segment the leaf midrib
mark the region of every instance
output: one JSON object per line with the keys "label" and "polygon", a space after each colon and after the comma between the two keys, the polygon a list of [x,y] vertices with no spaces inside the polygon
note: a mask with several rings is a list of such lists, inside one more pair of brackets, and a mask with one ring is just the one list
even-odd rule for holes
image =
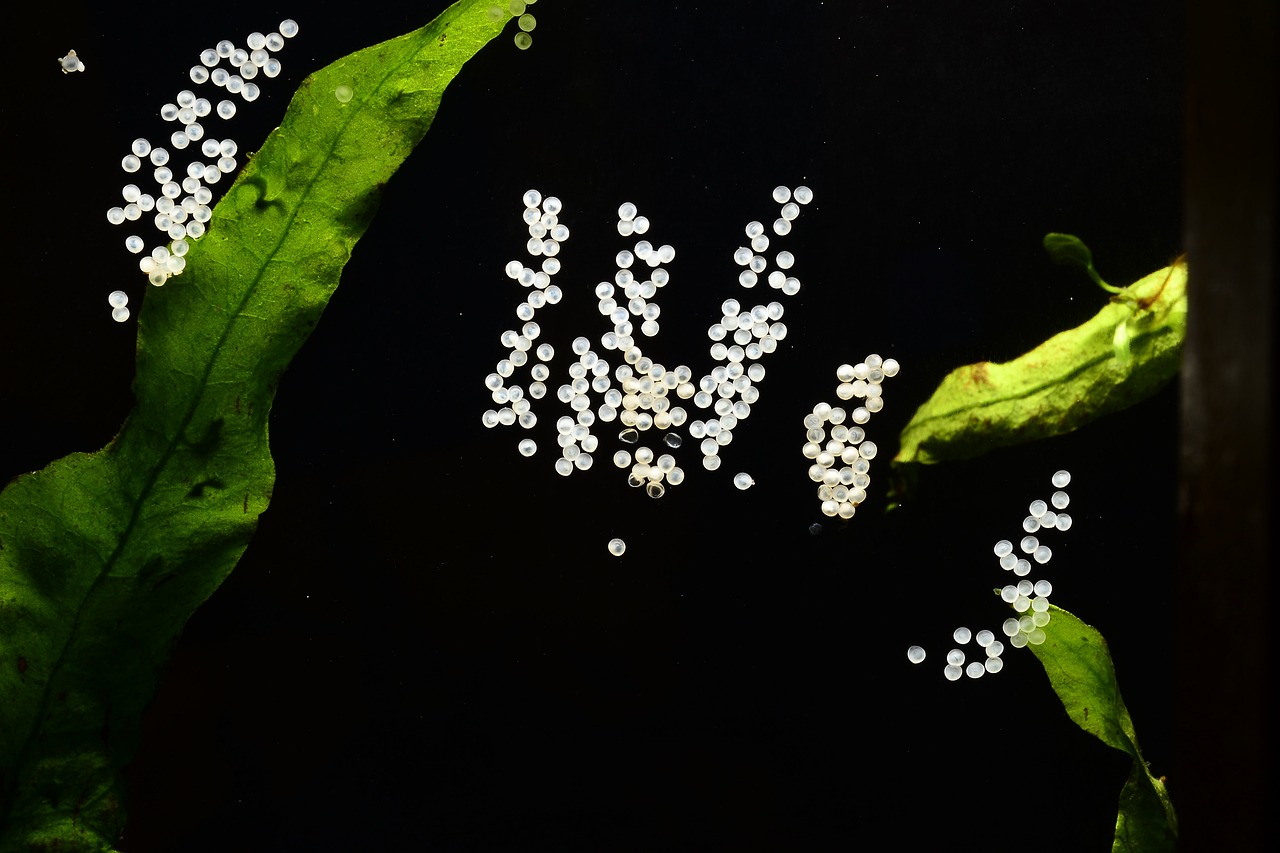
{"label": "leaf midrib", "polygon": [[[279,232],[281,236],[260,264],[258,272],[234,311],[227,314],[227,319],[199,380],[192,401],[132,505],[132,512],[116,547],[109,556],[82,599],[62,647],[55,657],[42,693],[39,712],[34,716],[14,768],[20,779],[38,732],[48,712],[54,684],[65,663],[67,652],[77,638],[84,613],[126,548],[139,521],[141,509],[148,501],[204,400],[210,378],[219,361],[231,331],[262,283],[266,271],[287,241],[293,224],[311,196],[313,188],[353,121],[393,75],[416,58],[423,49],[430,49],[433,40],[427,38],[425,47],[411,53],[401,62],[390,67],[367,97],[361,99],[356,109],[349,109],[347,117],[306,183],[299,200]],[[14,790],[7,795],[0,826],[8,824],[19,786],[15,783]],[[118,436],[95,457],[114,460],[112,449],[119,441]],[[134,427],[137,405],[119,434]],[[229,188],[224,200],[245,181],[243,171],[239,179]],[[310,96],[313,88],[304,80],[303,85]],[[278,126],[267,138],[280,132]]]}
{"label": "leaf midrib", "polygon": [[[1107,351],[1081,363],[1075,368],[1059,376],[1045,378],[1042,382],[998,397],[983,400],[982,402],[965,405],[921,419],[911,430],[915,431],[936,420],[947,419],[959,414],[974,412],[1002,404],[1034,396],[1056,386],[1070,382],[1080,375],[1102,363],[1114,359],[1114,352]],[[1130,339],[1131,345],[1135,348],[1150,338],[1165,334],[1168,330],[1161,327],[1142,332]]]}

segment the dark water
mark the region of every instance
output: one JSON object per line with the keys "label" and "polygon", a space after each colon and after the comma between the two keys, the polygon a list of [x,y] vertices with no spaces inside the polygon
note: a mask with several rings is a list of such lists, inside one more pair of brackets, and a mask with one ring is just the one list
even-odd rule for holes
{"label": "dark water", "polygon": [[[190,623],[146,722],[124,850],[494,850],[809,849],[859,845],[983,849],[1025,841],[1042,850],[1106,849],[1127,761],[1072,725],[1030,654],[1008,650],[1003,673],[949,684],[940,671],[955,626],[996,628],[1006,612],[987,590],[1006,582],[989,555],[996,539],[1017,537],[1030,500],[1048,497],[1054,470],[1071,469],[1073,530],[1053,538],[1054,599],[1108,637],[1124,694],[1155,773],[1172,773],[1170,621],[1176,397],[1173,390],[1069,436],[927,471],[918,492],[892,515],[881,512],[896,435],[947,370],[975,360],[1006,360],[1095,314],[1106,298],[1080,275],[1048,263],[1039,242],[1049,230],[1079,234],[1107,280],[1124,285],[1168,263],[1180,250],[1181,41],[1179,14],[1164,4],[743,3],[737,6],[659,2],[605,9],[543,0],[531,51],[494,43],[454,82],[431,134],[396,179],[319,327],[282,382],[270,429],[279,476],[273,503],[240,567]],[[537,318],[556,347],[607,331],[591,290],[614,272],[616,206],[631,200],[654,222],[649,238],[676,246],[654,358],[707,370],[705,330],[730,295],[750,305],[778,294],[738,289],[732,255],[749,220],[776,217],[771,188],[804,183],[815,191],[788,240],[804,290],[785,302],[789,337],[765,362],[760,400],[712,475],[702,470],[694,441],[679,451],[689,479],[656,502],[629,488],[610,464],[617,428],[603,430],[594,468],[563,479],[552,472],[556,404],[539,406],[538,455],[520,458],[518,428],[482,429],[490,373],[523,292],[502,274],[505,262],[524,256],[520,196],[531,186],[562,198],[573,235],[562,252],[564,303]],[[270,126],[304,71],[430,18],[429,9],[334,10],[230,10],[170,34],[168,77],[123,48],[138,28],[95,11],[82,35],[88,82],[129,106],[123,115],[87,101],[97,143],[77,148],[80,166],[105,172],[206,45],[295,17],[303,30],[284,53],[285,70],[239,132]],[[133,343],[83,282],[51,281],[58,241],[45,230],[19,263],[43,285],[19,297],[27,317],[67,314],[67,328],[5,353],[6,368],[43,353],[40,369],[12,371],[15,410],[27,412],[3,476],[105,442],[125,412]],[[822,518],[801,452],[804,413],[834,395],[836,365],[875,352],[903,363],[868,431],[881,448],[868,503],[851,522]],[[109,206],[105,190],[87,227],[136,294],[129,260],[96,210]],[[931,652],[921,668],[905,662],[912,642]],[[749,492],[732,488],[737,470],[756,478]],[[612,536],[628,542],[622,559],[605,551]]]}

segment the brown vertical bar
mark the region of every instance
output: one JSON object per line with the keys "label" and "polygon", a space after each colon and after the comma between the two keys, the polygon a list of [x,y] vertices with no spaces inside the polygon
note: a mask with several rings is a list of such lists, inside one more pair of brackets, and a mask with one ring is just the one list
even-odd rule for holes
{"label": "brown vertical bar", "polygon": [[1277,803],[1271,778],[1275,739],[1272,732],[1275,629],[1270,531],[1276,528],[1273,406],[1277,148],[1277,0],[1214,3],[1192,0],[1188,7],[1188,57],[1185,194],[1185,234],[1189,263],[1189,319],[1182,387],[1179,553],[1177,571],[1176,752],[1171,791],[1181,822],[1181,851],[1258,851],[1276,848]]}

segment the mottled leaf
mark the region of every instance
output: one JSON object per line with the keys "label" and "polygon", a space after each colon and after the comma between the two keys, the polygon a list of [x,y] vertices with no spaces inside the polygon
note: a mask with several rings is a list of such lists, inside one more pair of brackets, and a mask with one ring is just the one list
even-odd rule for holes
{"label": "mottled leaf", "polygon": [[1035,349],[1008,363],[981,362],[957,368],[945,377],[930,398],[917,411],[903,431],[894,465],[927,464],[975,457],[997,448],[1068,433],[1104,415],[1135,405],[1161,388],[1179,371],[1186,319],[1186,263],[1180,260],[1120,290],[1092,319],[1077,327],[1054,336]]}
{"label": "mottled leaf", "polygon": [[491,21],[488,2],[463,0],[421,30],[349,56],[304,80],[285,117],[215,210],[207,235],[191,248],[185,273],[147,295],[140,317],[134,410],[117,437],[100,452],[67,456],[37,473],[17,477],[0,495],[0,851],[111,850],[125,820],[117,774],[136,746],[140,714],[152,691],[156,672],[186,620],[234,568],[271,496],[275,470],[266,444],[268,414],[281,373],[315,326],[345,263],[376,209],[378,190],[426,133],[448,83],[474,53],[501,31],[509,16]]}

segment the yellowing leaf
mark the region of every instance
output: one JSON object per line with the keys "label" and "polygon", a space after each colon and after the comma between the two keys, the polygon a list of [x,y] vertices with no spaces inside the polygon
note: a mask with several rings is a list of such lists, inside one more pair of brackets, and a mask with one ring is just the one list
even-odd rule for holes
{"label": "yellowing leaf", "polygon": [[1009,446],[1067,433],[1105,415],[1136,404],[1164,386],[1179,370],[1186,320],[1186,263],[1182,259],[1120,290],[1098,314],[1080,326],[1054,336],[1035,349],[1008,363],[981,362],[958,368],[948,374],[903,430],[895,465],[926,464],[972,458],[999,447]]}

